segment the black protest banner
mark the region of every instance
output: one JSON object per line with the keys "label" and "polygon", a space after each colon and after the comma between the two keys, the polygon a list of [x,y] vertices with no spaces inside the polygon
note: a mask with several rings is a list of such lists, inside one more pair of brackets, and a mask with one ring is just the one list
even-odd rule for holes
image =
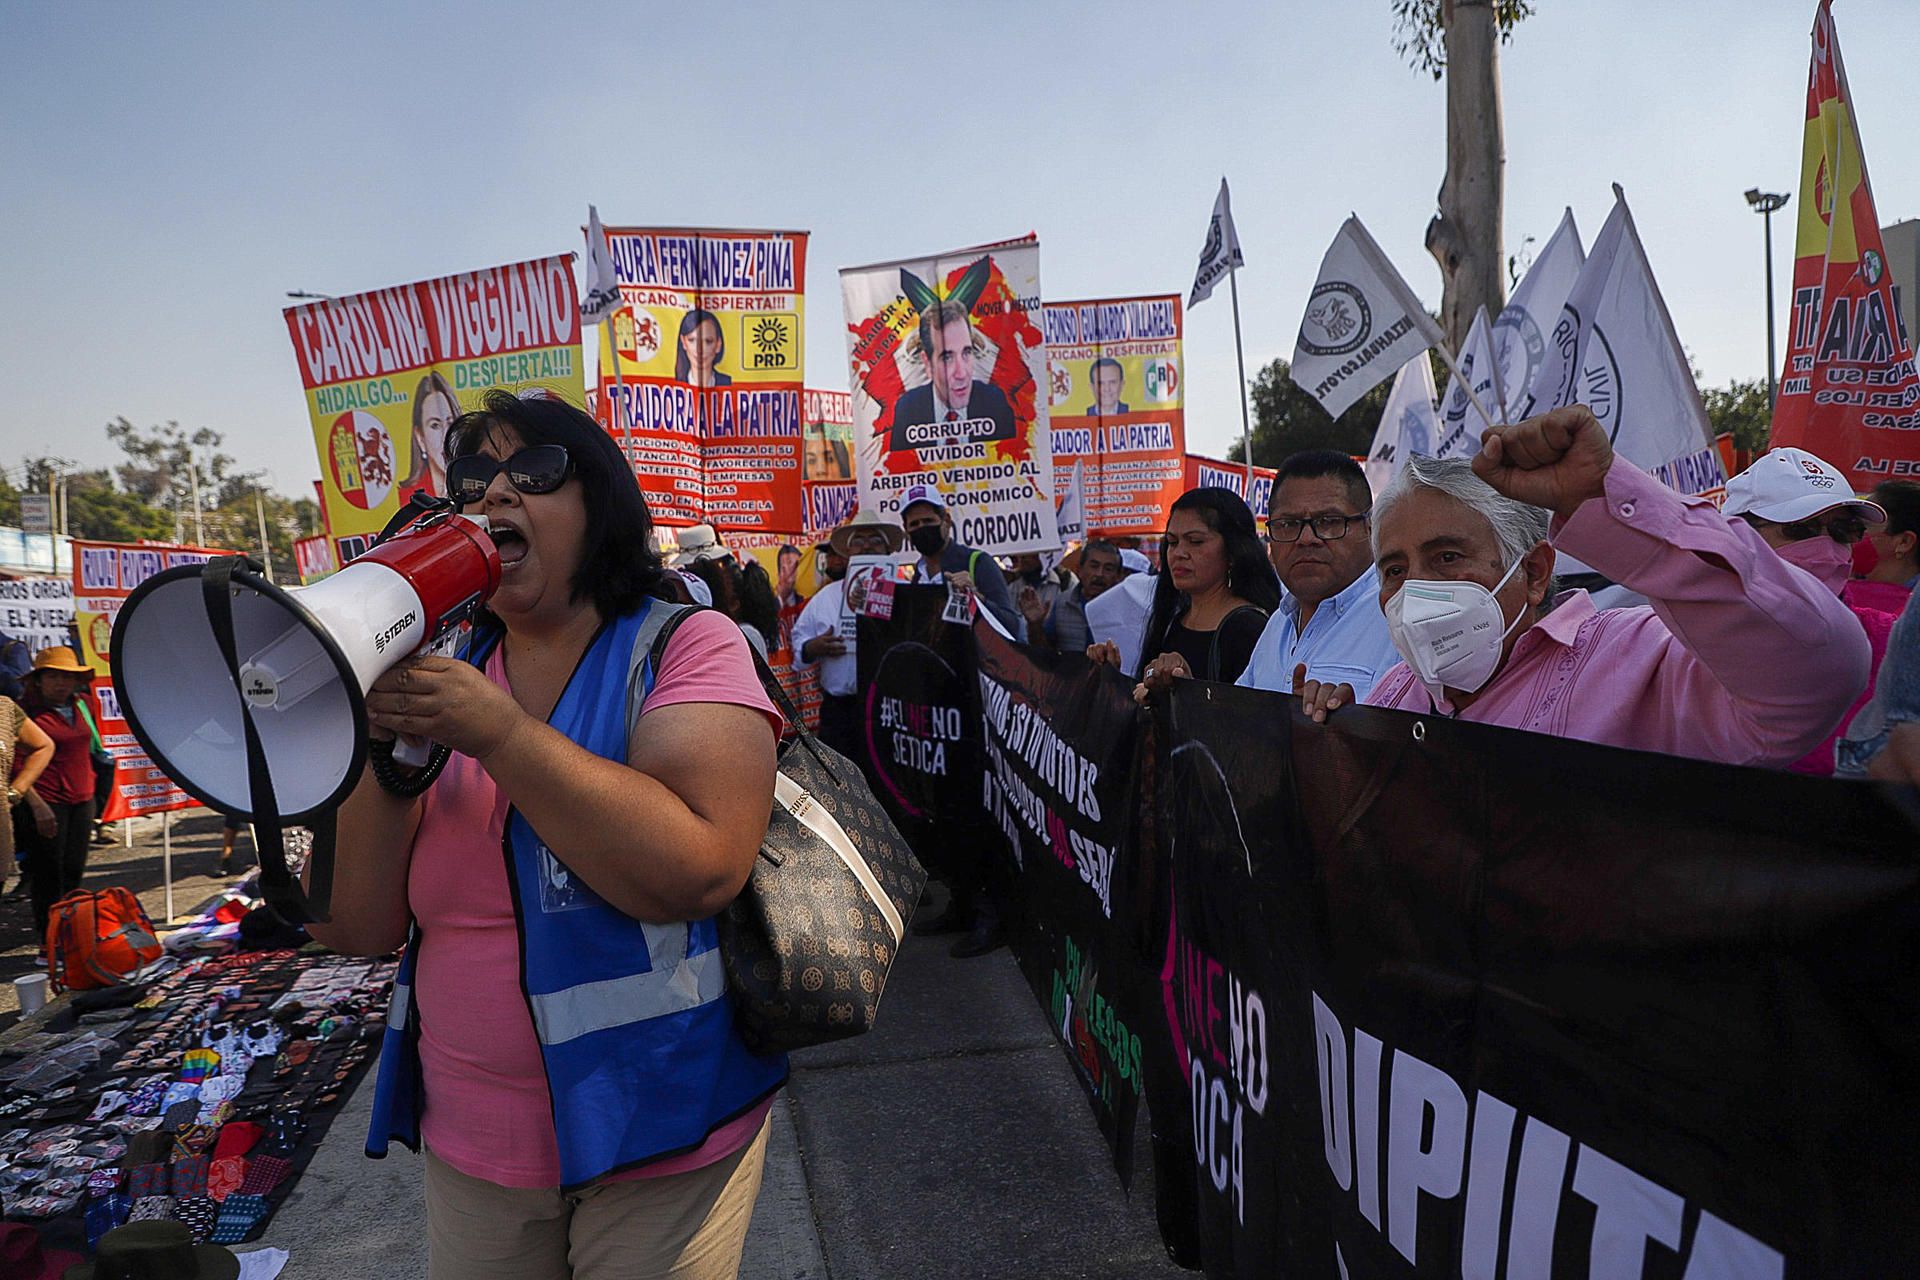
{"label": "black protest banner", "polygon": [[968,627],[942,620],[949,593],[944,586],[900,586],[892,592],[890,618],[860,617],[856,645],[864,721],[865,764],[875,782],[875,791],[903,832],[925,857],[922,837],[950,823],[979,822],[979,719],[973,687],[973,647]]}
{"label": "black protest banner", "polygon": [[1404,713],[1352,708],[1315,727],[1279,696],[1181,681],[1157,712],[1152,825],[1171,895],[1160,962],[1165,1041],[1185,1087],[1170,1096],[1150,1069],[1150,1108],[1189,1117],[1189,1162],[1162,1171],[1194,1188],[1187,1221],[1162,1220],[1198,1245],[1210,1277],[1775,1278],[1920,1275],[1920,828],[1910,792],[1641,754]]}
{"label": "black protest banner", "polygon": [[1124,893],[1127,877],[1120,865],[1132,818],[1130,778],[1136,736],[1131,684],[1111,668],[1095,666],[1082,656],[1035,652],[1015,645],[982,621],[974,625],[983,731],[984,801],[989,820],[1004,834],[1013,864],[1011,891],[1005,895],[1012,949],[1055,1034],[1060,1037],[1110,1147],[1123,1186],[1131,1183],[1133,1132],[1142,1086],[1143,1039],[1135,1028],[1132,994],[1139,987],[1137,962],[1114,921],[1115,896]]}

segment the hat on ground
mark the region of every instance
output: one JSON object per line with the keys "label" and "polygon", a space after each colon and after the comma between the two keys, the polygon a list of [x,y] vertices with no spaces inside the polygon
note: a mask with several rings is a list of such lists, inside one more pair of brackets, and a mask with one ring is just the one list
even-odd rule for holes
{"label": "hat on ground", "polygon": [[218,1245],[194,1245],[189,1227],[178,1221],[157,1219],[132,1222],[106,1233],[99,1242],[94,1263],[67,1268],[63,1280],[234,1280],[240,1274],[240,1261],[230,1250]]}
{"label": "hat on ground", "polygon": [[1729,516],[1751,514],[1776,523],[1788,524],[1802,521],[1840,507],[1850,507],[1869,523],[1884,522],[1887,514],[1878,504],[1856,498],[1847,480],[1838,470],[1807,450],[1781,446],[1770,451],[1728,482],[1723,513]]}
{"label": "hat on ground", "polygon": [[676,534],[677,552],[672,561],[673,568],[683,567],[702,560],[726,558],[732,553],[721,544],[713,527],[707,524],[700,524],[681,530]]}
{"label": "hat on ground", "polygon": [[942,511],[947,510],[947,504],[940,490],[936,486],[922,484],[909,487],[903,494],[900,509],[903,516],[906,510],[913,505],[922,503],[930,505]]}
{"label": "hat on ground", "polygon": [[1133,548],[1121,548],[1119,552],[1122,567],[1129,573],[1148,573],[1151,568],[1151,563],[1143,553]]}
{"label": "hat on ground", "polygon": [[875,512],[861,511],[850,521],[833,532],[829,540],[830,547],[841,556],[851,555],[848,546],[852,536],[856,531],[877,530],[883,534],[886,540],[888,554],[898,551],[904,542],[904,531],[900,525]]}
{"label": "hat on ground", "polygon": [[80,664],[72,648],[62,645],[45,648],[36,653],[32,660],[32,672],[48,670],[92,677],[96,675],[93,669]]}

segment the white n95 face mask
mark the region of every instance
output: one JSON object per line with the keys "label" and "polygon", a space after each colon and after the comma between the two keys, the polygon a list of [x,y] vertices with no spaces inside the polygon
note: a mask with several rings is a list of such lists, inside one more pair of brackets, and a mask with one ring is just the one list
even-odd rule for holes
{"label": "white n95 face mask", "polygon": [[1479,691],[1498,669],[1505,638],[1526,615],[1524,608],[1511,624],[1506,625],[1496,595],[1519,570],[1522,560],[1518,558],[1492,591],[1472,581],[1407,580],[1383,608],[1393,645],[1437,703],[1445,687],[1468,693]]}

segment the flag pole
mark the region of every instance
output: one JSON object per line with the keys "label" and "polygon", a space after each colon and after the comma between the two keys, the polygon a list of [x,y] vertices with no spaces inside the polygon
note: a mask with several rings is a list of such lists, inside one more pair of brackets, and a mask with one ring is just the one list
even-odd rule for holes
{"label": "flag pole", "polygon": [[[1478,412],[1490,430],[1495,423],[1495,419],[1482,404],[1473,389],[1470,379],[1463,377],[1453,355],[1444,343],[1435,343],[1435,347],[1440,353],[1452,376],[1454,382],[1464,390],[1474,408]],[[1504,402],[1498,425],[1505,426],[1509,425],[1504,409]]]}
{"label": "flag pole", "polygon": [[1245,468],[1246,499],[1250,502],[1253,496],[1253,466],[1251,452],[1250,418],[1244,364],[1244,355],[1237,292],[1237,271],[1230,254],[1228,270],[1235,328],[1236,348],[1243,422],[1243,460]]}

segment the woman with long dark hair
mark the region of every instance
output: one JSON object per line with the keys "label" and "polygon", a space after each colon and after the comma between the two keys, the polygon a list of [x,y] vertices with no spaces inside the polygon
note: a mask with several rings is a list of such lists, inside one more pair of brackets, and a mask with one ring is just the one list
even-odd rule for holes
{"label": "woman with long dark hair", "polygon": [[[1247,665],[1270,613],[1280,605],[1280,584],[1261,543],[1250,508],[1229,489],[1205,486],[1187,491],[1172,506],[1161,550],[1162,566],[1142,647],[1143,665],[1138,677],[1146,686],[1183,674],[1216,681],[1235,681]],[[1089,657],[1118,666],[1119,650],[1109,643],[1090,647]]]}
{"label": "woman with long dark hair", "polygon": [[726,355],[724,334],[717,316],[709,310],[696,308],[685,313],[678,329],[674,380],[702,388],[730,386],[731,376],[718,370],[718,363]]}
{"label": "woman with long dark hair", "polygon": [[[375,956],[406,946],[381,1055],[370,1148],[424,1144],[430,1277],[733,1276],[760,1181],[771,1097],[787,1077],[785,1056],[752,1053],[737,1032],[718,960],[716,916],[742,889],[764,836],[772,801],[778,716],[760,684],[741,630],[721,614],[699,611],[678,628],[656,666],[648,657],[664,577],[643,495],[611,436],[575,406],[493,392],[448,431],[448,494],[463,513],[483,515],[502,558],[502,579],[460,660],[427,656],[403,662],[376,681],[365,699],[373,766],[339,812],[332,920],[309,931],[336,951]],[[440,741],[454,753],[425,794],[391,754],[395,733]]]}

